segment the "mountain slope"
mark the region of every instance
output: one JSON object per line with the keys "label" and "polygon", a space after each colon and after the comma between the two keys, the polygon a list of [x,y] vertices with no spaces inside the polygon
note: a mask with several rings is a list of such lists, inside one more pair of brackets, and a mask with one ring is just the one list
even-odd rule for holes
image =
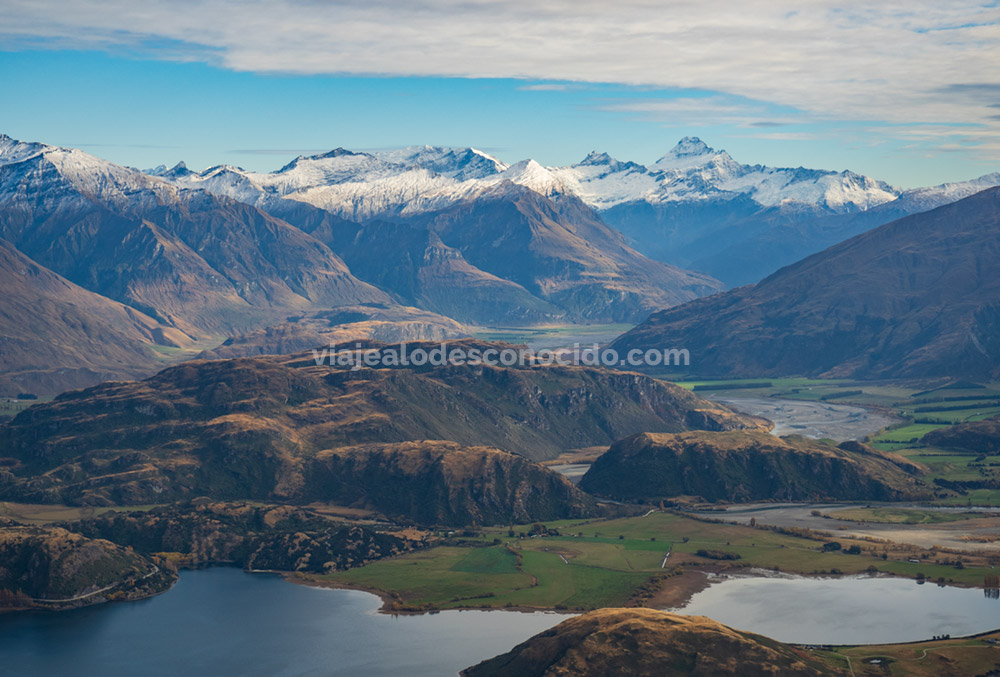
{"label": "mountain slope", "polygon": [[691,353],[691,369],[701,375],[738,376],[772,376],[793,374],[867,378],[1000,375],[1000,223],[1000,188],[992,188],[957,202],[887,224],[785,268],[752,287],[745,287],[658,313],[614,342],[614,348],[687,347]]}
{"label": "mountain slope", "polygon": [[[866,222],[870,228],[893,219],[890,213],[857,222],[851,218],[897,200],[902,192],[881,181],[851,172],[741,164],[724,151],[713,150],[697,137],[687,137],[650,166],[615,160],[605,153],[593,152],[578,164],[565,167],[543,167],[530,159],[509,166],[473,148],[412,147],[395,151],[359,153],[341,149],[309,157],[299,157],[277,171],[263,174],[223,165],[195,173],[181,167],[156,172],[181,186],[202,188],[264,209],[299,226],[287,202],[307,204],[343,219],[363,223],[375,220],[403,221],[509,193],[512,187],[525,188],[558,204],[570,198],[581,200],[607,223],[624,233],[637,251],[656,260],[705,272],[731,285],[755,281],[783,265],[861,232]],[[921,201],[914,193],[897,206],[911,214]],[[769,246],[766,259],[755,255]],[[444,237],[446,244],[462,248]]]}
{"label": "mountain slope", "polygon": [[476,267],[456,248],[446,245],[435,231],[405,223],[373,222],[362,225],[349,222],[325,222],[310,233],[337,251],[359,277],[389,292],[397,302],[418,307],[475,325],[511,325],[555,322],[566,319],[565,310],[534,295],[519,284]]}
{"label": "mountain slope", "polygon": [[211,502],[204,499],[134,511],[108,511],[96,516],[64,524],[64,528],[87,537],[104,539],[146,555],[157,553],[176,553],[188,565],[207,565],[227,562],[252,570],[290,571],[320,573],[346,569],[410,551],[423,544],[397,535],[355,525],[336,522],[312,512],[286,505]]}
{"label": "mountain slope", "polygon": [[644,608],[612,609],[593,611],[571,618],[515,647],[511,651],[464,670],[463,677],[554,677],[558,676],[595,677],[614,675],[625,677],[644,677],[648,675],[714,677],[720,676],[760,677],[769,676],[800,677],[843,674],[825,666],[807,653],[762,636],[737,631],[705,617],[680,615]]}
{"label": "mountain slope", "polygon": [[422,524],[443,524],[459,526],[471,524],[507,524],[588,516],[598,514],[596,502],[559,474],[517,455],[486,447],[464,447],[452,442],[414,441],[392,444],[363,445],[322,451],[316,458],[320,468],[309,475],[310,494],[344,504],[373,508],[384,514],[411,519]]}
{"label": "mountain slope", "polygon": [[878,451],[852,441],[836,447],[807,439],[793,437],[779,438],[764,432],[734,431],[669,434],[639,434],[617,442],[591,466],[580,482],[581,488],[593,494],[627,500],[654,500],[684,496],[696,496],[708,501],[745,502],[764,500],[793,501],[831,500],[916,500],[929,495],[929,491],[913,478],[921,473],[920,467],[902,457]]}
{"label": "mountain slope", "polygon": [[732,243],[720,248],[704,239],[696,241],[694,246],[703,248],[698,258],[689,264],[693,269],[711,271],[730,285],[754,283],[780,268],[872,229],[903,217],[936,208],[969,196],[988,188],[1000,185],[1000,173],[993,173],[973,180],[905,191],[896,199],[862,211],[834,214],[803,204],[784,205],[759,211],[747,220],[737,220],[719,234]]}
{"label": "mountain slope", "polygon": [[27,256],[89,290],[141,310],[192,335],[249,328],[297,309],[390,301],[384,293],[354,278],[344,263],[323,244],[281,220],[245,204],[201,191],[181,190],[166,181],[94,158],[80,151],[18,142],[0,135],[0,234]]}
{"label": "mountain slope", "polygon": [[198,174],[176,168],[161,174],[181,186],[200,188],[260,207],[314,235],[343,257],[358,276],[390,291],[397,300],[472,323],[489,324],[583,321],[640,321],[652,311],[720,289],[717,281],[650,260],[626,245],[625,240],[568,191],[552,171],[528,160],[509,167],[473,149],[422,148],[372,154],[337,149],[326,154],[298,158],[274,173],[259,174],[232,167],[215,167]]}
{"label": "mountain slope", "polygon": [[488,195],[412,219],[437,234],[443,242],[459,250],[470,263],[494,275],[517,283],[537,297],[565,310],[574,321],[623,322],[642,320],[653,310],[674,305],[719,290],[720,286],[715,280],[648,259],[626,245],[620,234],[606,226],[594,213],[575,197],[567,196],[554,200],[526,187],[509,186],[500,194]]}
{"label": "mountain slope", "polygon": [[183,333],[159,323],[141,312],[83,289],[34,262],[0,239],[0,295],[4,300],[0,307],[0,389],[9,394],[23,391],[54,395],[67,389],[89,385],[99,380],[127,379],[145,376],[164,364],[162,356],[152,346],[187,347],[192,343]]}

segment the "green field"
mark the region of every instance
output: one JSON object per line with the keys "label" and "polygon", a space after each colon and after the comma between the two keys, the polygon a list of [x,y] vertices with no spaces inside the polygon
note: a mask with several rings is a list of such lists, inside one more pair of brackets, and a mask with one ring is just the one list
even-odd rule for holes
{"label": "green field", "polygon": [[30,407],[37,404],[50,401],[54,398],[51,396],[41,396],[33,400],[21,400],[5,397],[0,399],[0,418],[13,417]]}
{"label": "green field", "polygon": [[933,524],[960,521],[985,516],[981,513],[949,513],[933,510],[927,510],[887,507],[879,507],[875,508],[854,508],[834,511],[827,513],[827,516],[836,519],[879,523],[902,524]]}
{"label": "green field", "polygon": [[[741,395],[745,393],[757,396],[766,396],[785,397],[797,391],[807,390],[812,388],[833,390],[851,382],[846,380],[834,380],[814,379],[795,377],[769,378],[706,380],[682,380],[676,381],[677,385],[692,390],[698,387],[699,392],[712,392],[712,386],[722,386],[719,390],[728,390],[737,385]],[[771,386],[764,388],[742,387],[768,381]]]}
{"label": "green field", "polygon": [[831,666],[848,672],[856,677],[937,677],[941,675],[984,675],[992,673],[1000,660],[1000,651],[994,643],[1000,638],[1000,633],[990,633],[990,635],[964,639],[960,638],[900,644],[841,647],[828,651],[815,651],[812,655],[829,662]]}
{"label": "green field", "polygon": [[900,427],[890,429],[872,437],[871,441],[877,445],[882,444],[907,444],[919,442],[920,439],[929,432],[940,428],[947,427],[947,424],[910,424]]}
{"label": "green field", "polygon": [[[624,604],[652,579],[676,573],[677,568],[719,563],[697,555],[698,550],[718,550],[740,556],[730,564],[805,574],[822,573],[862,573],[874,567],[883,572],[912,577],[919,575],[973,585],[982,584],[985,571],[971,566],[961,569],[927,562],[915,563],[899,559],[882,560],[879,544],[864,545],[862,555],[821,551],[822,541],[738,525],[704,522],[673,513],[656,512],[647,516],[607,520],[548,523],[548,529],[559,529],[559,535],[529,538],[508,538],[507,529],[486,529],[477,537],[458,545],[444,545],[371,564],[364,567],[317,577],[316,580],[380,591],[395,601],[395,608],[403,610],[472,607],[525,607],[582,610]],[[515,533],[531,531],[529,527],[515,527]],[[665,569],[660,567],[669,551]]]}

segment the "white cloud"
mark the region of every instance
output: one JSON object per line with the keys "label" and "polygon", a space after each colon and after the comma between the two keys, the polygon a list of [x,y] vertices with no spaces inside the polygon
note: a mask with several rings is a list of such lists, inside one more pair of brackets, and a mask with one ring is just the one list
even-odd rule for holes
{"label": "white cloud", "polygon": [[807,141],[814,140],[818,138],[817,134],[806,132],[776,132],[772,133],[760,133],[756,134],[742,135],[742,138],[749,138],[776,141]]}
{"label": "white cloud", "polygon": [[600,103],[596,106],[602,110],[630,114],[644,121],[684,127],[718,125],[731,125],[749,127],[773,127],[810,122],[805,116],[778,115],[773,112],[773,107],[760,102],[729,96],[711,95],[707,96],[688,96],[665,99],[618,99]]}
{"label": "white cloud", "polygon": [[828,118],[893,122],[973,123],[1000,129],[995,103],[1000,102],[1000,8],[994,2],[891,0],[881,3],[775,0],[680,2],[673,0],[546,0],[402,0],[396,1],[236,0],[6,0],[0,7],[0,39],[8,49],[28,45],[70,46],[131,50],[171,59],[200,59],[240,71],[506,77],[565,82],[604,82],[711,90],[785,106]]}

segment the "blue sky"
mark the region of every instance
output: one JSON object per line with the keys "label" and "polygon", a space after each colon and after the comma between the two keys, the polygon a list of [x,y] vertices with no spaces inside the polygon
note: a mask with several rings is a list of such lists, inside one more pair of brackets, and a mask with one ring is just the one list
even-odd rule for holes
{"label": "blue sky", "polygon": [[651,163],[683,136],[695,135],[746,163],[856,170],[904,187],[967,179],[1000,169],[1000,62],[997,3],[957,3],[945,10],[915,1],[885,14],[871,14],[860,5],[815,2],[809,15],[794,8],[773,16],[775,1],[719,21],[712,7],[693,14],[689,6],[637,1],[604,16],[600,3],[549,3],[550,13],[531,3],[466,3],[466,16],[445,0],[415,0],[409,3],[316,3],[282,0],[233,17],[231,6],[212,1],[186,4],[183,12],[168,3],[133,4],[10,0],[0,11],[0,131],[21,139],[78,147],[116,162],[142,168],[184,160],[194,169],[227,162],[258,170],[276,169],[295,156],[334,148],[368,149],[417,144],[475,146],[510,162],[529,157],[551,166],[579,161],[591,150],[603,150],[620,159]]}

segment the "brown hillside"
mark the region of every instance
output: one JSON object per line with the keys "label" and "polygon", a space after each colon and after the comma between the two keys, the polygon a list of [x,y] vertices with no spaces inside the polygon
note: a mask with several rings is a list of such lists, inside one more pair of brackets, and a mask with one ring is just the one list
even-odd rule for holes
{"label": "brown hillside", "polygon": [[564,621],[553,628],[531,638],[508,652],[462,671],[463,677],[647,677],[653,675],[665,677],[815,677],[841,674],[816,661],[805,652],[762,636],[737,631],[705,617],[680,615],[643,608],[600,609]]}
{"label": "brown hillside", "polygon": [[846,442],[838,446],[794,436],[779,438],[766,433],[750,431],[690,432],[675,434],[639,434],[617,442],[593,464],[580,483],[581,488],[594,494],[623,499],[655,499],[682,496],[696,496],[711,501],[741,502],[765,500],[801,501],[810,500],[906,500],[926,497],[929,492],[915,477],[923,472],[922,467],[898,455],[878,451],[856,442]]}

